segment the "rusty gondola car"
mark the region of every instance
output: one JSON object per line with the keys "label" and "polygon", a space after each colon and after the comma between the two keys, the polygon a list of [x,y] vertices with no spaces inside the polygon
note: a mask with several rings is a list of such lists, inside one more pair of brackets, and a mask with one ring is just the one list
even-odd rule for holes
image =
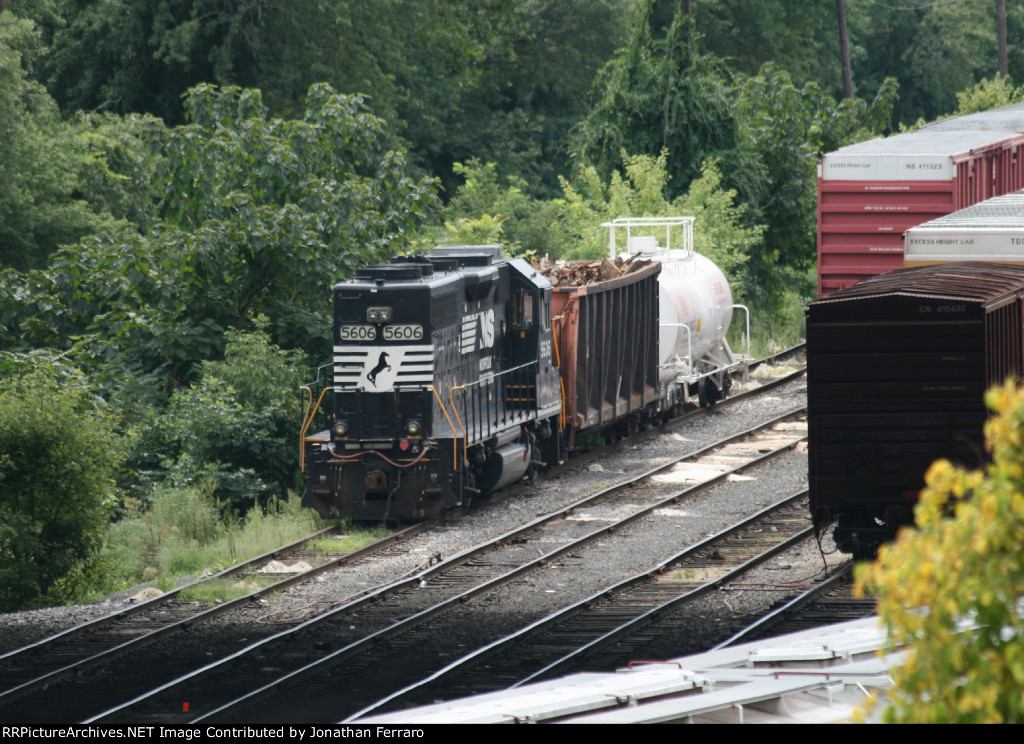
{"label": "rusty gondola car", "polygon": [[924,484],[924,475],[932,462],[943,457],[968,468],[984,464],[983,425],[987,415],[982,395],[989,386],[1022,376],[1024,266],[971,262],[903,269],[872,277],[810,304],[807,319],[809,457],[810,501],[814,524],[820,532],[833,523],[839,549],[859,557],[871,557],[881,543],[893,538],[900,526],[913,522],[913,507]]}

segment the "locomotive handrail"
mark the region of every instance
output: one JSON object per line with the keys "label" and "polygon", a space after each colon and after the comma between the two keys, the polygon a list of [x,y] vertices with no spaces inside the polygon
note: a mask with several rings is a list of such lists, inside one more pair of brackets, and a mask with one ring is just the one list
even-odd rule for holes
{"label": "locomotive handrail", "polygon": [[556,365],[560,371],[558,376],[559,382],[561,409],[559,413],[559,428],[563,430],[566,426],[566,408],[565,385],[562,374],[562,370],[558,335],[556,329],[556,323],[560,328],[562,320],[562,315],[556,315],[552,320],[553,347],[554,351]]}
{"label": "locomotive handrail", "polygon": [[467,390],[475,387],[479,387],[487,383],[491,383],[500,378],[534,367],[539,367],[538,361],[532,361],[521,365],[498,372],[468,383],[452,387],[449,392],[449,398],[452,409],[459,423],[460,428],[463,434],[463,452],[464,460],[468,455],[468,432],[462,418],[459,414],[458,407],[454,401],[454,393],[458,390]]}
{"label": "locomotive handrail", "polygon": [[[428,388],[434,395],[441,409],[441,410],[448,422],[453,434],[455,433],[455,427],[436,389],[430,384]],[[453,470],[458,470],[457,451],[457,437],[453,437]],[[456,416],[458,415],[456,410]]]}
{"label": "locomotive handrail", "polygon": [[312,404],[312,389],[308,386],[300,386],[300,390],[306,390],[308,394],[308,398],[302,427],[300,433],[299,447],[300,449],[300,472],[305,472],[304,466],[305,442],[306,433],[316,413],[319,409],[323,399],[330,387],[325,385],[314,407]]}
{"label": "locomotive handrail", "polygon": [[459,415],[457,407],[454,403],[453,397],[455,389],[465,389],[466,385],[459,385],[450,389],[449,394],[449,400],[463,435],[463,453],[464,463],[466,460],[468,455],[467,434],[466,430]]}
{"label": "locomotive handrail", "polygon": [[320,382],[322,371],[331,367],[331,364],[318,366],[314,382],[307,385],[300,386],[300,390],[307,390],[307,401],[305,410],[303,416],[303,421],[300,433],[299,445],[300,451],[300,472],[305,472],[304,466],[305,440],[306,434],[313,419],[322,402],[323,398],[330,386],[326,385],[322,391],[318,399],[315,407],[311,406],[313,397],[312,386]]}

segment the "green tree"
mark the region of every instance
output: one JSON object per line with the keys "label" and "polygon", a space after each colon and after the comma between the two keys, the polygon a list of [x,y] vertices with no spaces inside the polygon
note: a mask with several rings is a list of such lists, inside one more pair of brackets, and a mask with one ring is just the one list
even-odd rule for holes
{"label": "green tree", "polygon": [[971,88],[956,94],[958,106],[955,115],[965,115],[1010,105],[1024,100],[1024,86],[1015,88],[1006,77],[995,76],[982,80]]}
{"label": "green tree", "polygon": [[174,391],[165,414],[149,423],[135,453],[137,467],[150,470],[154,481],[168,478],[178,486],[199,485],[208,479],[216,483],[212,496],[241,515],[255,504],[266,506],[273,497],[286,497],[288,489],[298,485],[297,424],[303,411],[298,387],[308,376],[297,355],[274,346],[265,330],[243,332],[228,330],[224,360],[202,362],[197,384]]}
{"label": "green tree", "polygon": [[56,255],[48,270],[9,276],[0,290],[0,320],[9,337],[24,346],[74,347],[82,362],[100,366],[110,376],[158,374],[173,386],[190,377],[194,363],[221,355],[227,328],[245,329],[257,313],[268,316],[275,341],[286,348],[302,347],[321,355],[331,327],[330,284],[396,249],[433,200],[433,183],[408,177],[403,155],[387,148],[388,134],[382,122],[367,111],[360,98],[335,95],[327,86],[313,86],[304,118],[294,121],[268,117],[258,91],[201,86],[191,91],[186,102],[190,124],[170,129],[150,121],[147,136],[157,163],[150,186],[159,197],[153,229],[145,233],[123,221]]}
{"label": "green tree", "polygon": [[146,199],[139,199],[140,186],[147,180],[142,166],[143,154],[138,137],[140,122],[99,116],[79,116],[65,122],[45,89],[30,78],[29,69],[34,68],[43,52],[33,25],[6,12],[0,24],[0,210],[0,267],[40,268],[59,245],[73,243],[122,216],[144,224],[147,218]]}
{"label": "green tree", "polygon": [[559,214],[557,201],[532,196],[530,188],[521,177],[500,175],[496,163],[484,163],[472,158],[467,164],[455,163],[453,172],[464,181],[447,204],[439,211],[444,226],[435,225],[419,232],[415,250],[428,251],[437,243],[472,244],[500,243],[507,255],[546,254],[558,255],[564,249],[563,236],[558,226]]}
{"label": "green tree", "polygon": [[79,374],[67,374],[60,362],[37,355],[21,357],[6,353],[0,355],[0,610],[7,611],[57,603],[73,598],[88,582],[90,568],[99,552],[116,495],[115,476],[125,454],[124,440],[116,434],[115,418],[87,387]]}
{"label": "green tree", "polygon": [[631,28],[632,36],[627,46],[603,69],[595,85],[596,100],[590,112],[575,130],[575,146],[581,161],[595,166],[602,179],[610,179],[612,171],[623,168],[623,153],[657,156],[667,151],[666,169],[669,177],[669,199],[683,193],[691,181],[699,176],[703,163],[711,157],[720,160],[728,188],[736,189],[742,202],[757,204],[761,179],[752,177],[746,153],[738,148],[738,136],[725,69],[718,59],[708,56],[692,56],[686,47],[687,32],[693,20],[675,12],[667,26],[658,18],[656,0],[642,0]]}
{"label": "green tree", "polygon": [[559,222],[564,229],[565,258],[598,258],[607,254],[608,232],[600,224],[619,217],[636,216],[660,217],[673,216],[694,216],[694,249],[714,262],[724,273],[738,294],[743,294],[747,265],[751,254],[761,239],[761,227],[747,227],[746,207],[737,203],[736,192],[725,187],[716,161],[705,162],[700,177],[691,182],[685,193],[671,200],[667,197],[669,180],[666,163],[667,153],[655,158],[645,155],[625,156],[625,173],[614,172],[608,184],[604,183],[593,167],[580,173],[573,184],[563,183],[564,197],[559,203]]}
{"label": "green tree", "polygon": [[756,75],[763,65],[770,62],[791,75],[799,86],[815,80],[828,92],[841,93],[841,83],[835,7],[831,2],[794,3],[790,0],[701,0],[693,3],[693,15],[702,48],[724,61],[733,72],[749,76]]}
{"label": "green tree", "polygon": [[764,195],[758,206],[765,225],[765,246],[753,256],[751,270],[769,299],[792,281],[792,275],[779,269],[803,271],[813,266],[816,256],[817,193],[816,166],[822,155],[847,144],[880,135],[888,125],[896,95],[895,81],[888,78],[870,103],[860,99],[837,101],[813,81],[797,89],[788,73],[772,64],[766,64],[755,77],[741,79],[736,88],[736,114],[744,149],[755,154],[761,166],[757,172],[764,182]]}
{"label": "green tree", "polygon": [[[997,414],[985,424],[986,444],[992,460],[985,470],[966,472],[943,460],[933,464],[926,476],[926,487],[915,510],[916,529],[903,530],[894,544],[881,547],[876,563],[858,565],[858,583],[879,596],[878,611],[895,647],[909,647],[907,659],[891,672],[895,684],[885,716],[888,721],[982,723],[1024,723],[1024,619],[1020,613],[1024,587],[1024,439],[1024,390],[1009,384],[986,393],[986,404]],[[962,622],[973,621],[977,629],[963,630]]]}
{"label": "green tree", "polygon": [[861,91],[879,90],[885,78],[895,76],[901,93],[894,107],[894,121],[908,123],[921,118],[932,120],[956,108],[956,93],[970,87],[983,78],[994,76],[997,70],[996,15],[995,3],[960,2],[938,3],[918,0],[907,4],[847,3],[854,80]]}
{"label": "green tree", "polygon": [[622,40],[622,18],[633,0],[542,0],[454,3],[447,0],[294,0],[288,3],[249,0],[54,0],[58,13],[34,14],[46,30],[50,53],[40,60],[40,75],[65,111],[103,108],[120,113],[149,112],[176,126],[185,120],[180,101],[184,91],[201,83],[259,88],[273,113],[284,116],[299,114],[306,89],[322,81],[341,92],[369,97],[377,114],[392,124],[393,131],[410,143],[418,164],[439,177],[450,193],[458,182],[451,165],[476,157],[498,163],[504,173],[518,173],[549,196],[557,191],[557,175],[567,169],[566,132],[587,108],[586,95],[594,75]]}

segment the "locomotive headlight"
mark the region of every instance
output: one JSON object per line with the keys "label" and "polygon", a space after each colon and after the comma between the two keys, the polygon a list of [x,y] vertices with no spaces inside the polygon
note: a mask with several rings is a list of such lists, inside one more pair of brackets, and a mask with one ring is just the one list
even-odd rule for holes
{"label": "locomotive headlight", "polygon": [[374,324],[380,324],[389,323],[392,318],[392,310],[388,307],[371,307],[367,309],[366,317],[368,322]]}
{"label": "locomotive headlight", "polygon": [[419,436],[422,432],[422,426],[420,422],[415,420],[412,420],[407,423],[406,427],[406,431],[409,436]]}
{"label": "locomotive headlight", "polygon": [[334,425],[333,430],[334,436],[337,438],[343,438],[348,434],[349,428],[346,422],[339,421]]}

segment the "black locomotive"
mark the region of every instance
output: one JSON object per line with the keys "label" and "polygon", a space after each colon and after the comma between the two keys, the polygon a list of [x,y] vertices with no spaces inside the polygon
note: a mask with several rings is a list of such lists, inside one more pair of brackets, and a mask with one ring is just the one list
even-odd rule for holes
{"label": "black locomotive", "polygon": [[[326,516],[345,516],[360,520],[423,519],[466,502],[473,494],[498,489],[529,474],[543,462],[561,458],[558,416],[561,410],[558,368],[553,359],[552,319],[550,314],[551,284],[522,259],[505,259],[499,246],[441,247],[428,256],[410,256],[358,270],[355,279],[334,286],[334,381],[311,406],[304,427],[304,465],[308,485],[303,503]],[[308,435],[321,401],[327,397],[322,431]]]}

